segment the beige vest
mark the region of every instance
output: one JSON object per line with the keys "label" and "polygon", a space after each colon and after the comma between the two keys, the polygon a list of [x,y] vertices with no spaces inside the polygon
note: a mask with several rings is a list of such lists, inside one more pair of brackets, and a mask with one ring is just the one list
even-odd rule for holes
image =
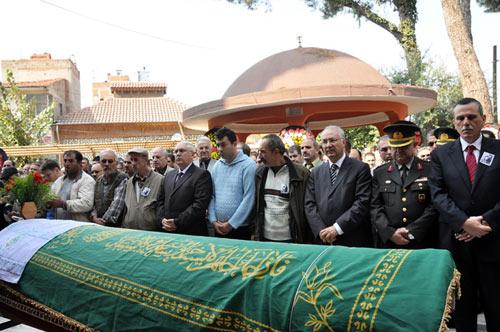
{"label": "beige vest", "polygon": [[[160,230],[161,228],[156,216],[156,210],[158,195],[163,182],[163,176],[160,174],[152,171],[149,177],[147,178],[141,191],[145,194],[139,194],[139,202],[137,199],[136,187],[133,181],[133,177],[128,180],[126,189],[125,198],[126,213],[122,225],[123,228],[146,230]],[[144,190],[149,191],[146,195]]]}

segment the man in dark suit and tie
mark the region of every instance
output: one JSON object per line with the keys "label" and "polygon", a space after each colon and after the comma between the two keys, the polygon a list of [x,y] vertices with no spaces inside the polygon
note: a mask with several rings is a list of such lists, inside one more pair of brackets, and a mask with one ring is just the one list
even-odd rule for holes
{"label": "man in dark suit and tie", "polygon": [[431,153],[431,175],[429,180],[434,205],[440,211],[440,245],[452,253],[458,269],[461,273],[461,297],[456,304],[455,318],[457,331],[476,331],[478,293],[484,311],[488,331],[500,331],[500,253],[500,141],[482,137],[481,132],[485,119],[481,105],[476,99],[464,98],[458,102],[453,111],[455,129],[460,133],[460,139],[437,148]]}
{"label": "man in dark suit and tie", "polygon": [[371,177],[369,167],[366,163],[349,158],[345,152],[345,134],[341,127],[334,126],[327,126],[321,134],[321,142],[323,151],[330,160],[313,169],[308,181],[305,197],[305,210],[308,221],[317,243],[342,245],[347,246],[372,246],[372,240],[369,213],[371,189]]}
{"label": "man in dark suit and tie", "polygon": [[177,172],[168,172],[165,176],[163,184],[159,194],[158,203],[159,203],[157,212],[161,227],[164,231],[192,235],[207,235],[206,212],[209,203],[212,196],[212,180],[209,172],[198,167],[193,164],[193,155],[195,151],[195,146],[188,142],[179,142],[174,151],[175,161],[179,168]]}

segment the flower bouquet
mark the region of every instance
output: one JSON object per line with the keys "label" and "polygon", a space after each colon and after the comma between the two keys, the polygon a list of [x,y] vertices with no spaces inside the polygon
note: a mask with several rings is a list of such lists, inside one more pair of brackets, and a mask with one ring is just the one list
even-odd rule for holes
{"label": "flower bouquet", "polygon": [[15,177],[11,178],[0,191],[0,196],[5,201],[19,207],[22,216],[26,219],[30,219],[34,217],[45,208],[47,202],[56,198],[55,194],[51,192],[50,184],[45,181],[40,173],[34,172],[25,176]]}
{"label": "flower bouquet", "polygon": [[211,151],[210,155],[212,159],[217,160],[221,157],[220,156],[218,152],[216,138],[215,133],[221,128],[212,128],[203,135],[207,137],[210,139],[211,143]]}
{"label": "flower bouquet", "polygon": [[280,131],[279,135],[284,142],[287,149],[294,145],[301,145],[305,138],[309,137],[313,138],[315,137],[302,126],[288,126]]}

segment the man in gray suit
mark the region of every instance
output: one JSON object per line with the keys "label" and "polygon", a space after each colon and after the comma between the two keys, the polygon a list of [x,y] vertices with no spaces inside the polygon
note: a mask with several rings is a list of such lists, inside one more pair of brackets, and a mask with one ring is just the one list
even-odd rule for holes
{"label": "man in gray suit", "polygon": [[350,246],[372,246],[372,240],[369,216],[371,189],[371,177],[369,168],[366,163],[350,158],[345,154],[345,134],[341,127],[334,126],[327,126],[321,134],[321,142],[323,150],[329,161],[313,168],[307,184],[305,199],[305,210],[308,221],[315,238],[316,243]]}
{"label": "man in gray suit", "polygon": [[198,138],[196,145],[196,149],[199,159],[192,162],[196,165],[196,166],[209,171],[210,173],[213,168],[216,162],[217,161],[211,158],[211,142],[209,138],[205,136],[202,136]]}

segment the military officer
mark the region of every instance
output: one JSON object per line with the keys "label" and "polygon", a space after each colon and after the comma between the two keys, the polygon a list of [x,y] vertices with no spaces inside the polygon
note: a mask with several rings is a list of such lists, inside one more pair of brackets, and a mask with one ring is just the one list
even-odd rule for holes
{"label": "military officer", "polygon": [[443,145],[449,142],[452,142],[459,138],[460,136],[457,130],[453,128],[447,127],[441,127],[434,130],[434,135],[436,138],[436,144],[439,146]]}
{"label": "military officer", "polygon": [[371,217],[377,248],[404,248],[413,249],[434,247],[437,239],[437,221],[438,215],[431,202],[429,188],[427,180],[430,170],[430,163],[415,156],[416,149],[415,132],[419,131],[419,127],[410,121],[399,121],[384,128],[384,132],[389,135],[388,143],[393,152],[393,160],[375,169],[373,177],[371,212]]}

